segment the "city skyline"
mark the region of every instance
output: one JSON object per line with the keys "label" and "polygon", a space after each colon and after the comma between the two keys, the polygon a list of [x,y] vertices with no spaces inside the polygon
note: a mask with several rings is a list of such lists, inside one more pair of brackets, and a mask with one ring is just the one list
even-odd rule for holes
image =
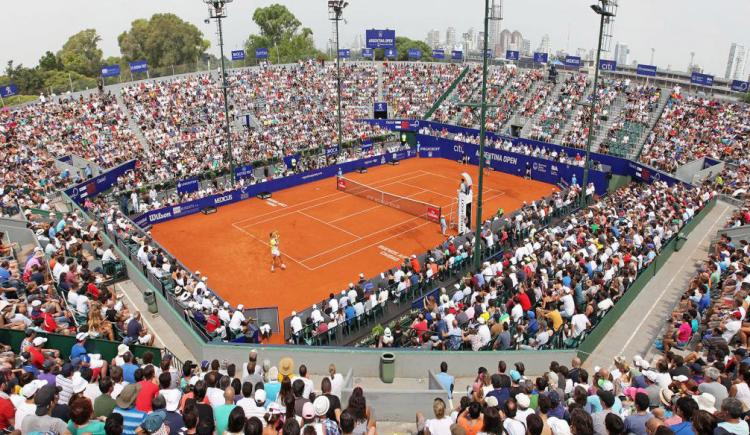
{"label": "city skyline", "polygon": [[[707,73],[723,78],[726,72],[728,48],[732,42],[747,47],[750,41],[741,18],[750,14],[750,3],[737,0],[726,0],[720,8],[708,8],[694,0],[664,0],[657,2],[642,0],[631,0],[619,6],[612,42],[627,41],[630,51],[629,58],[647,64],[655,47],[655,64],[664,69],[685,70],[692,52],[696,52],[694,63],[702,66]],[[218,54],[215,25],[203,23],[208,13],[202,0],[108,0],[105,6],[92,0],[69,0],[65,2],[41,0],[31,6],[12,3],[6,9],[6,24],[2,29],[4,40],[23,42],[8,43],[0,55],[3,65],[10,60],[32,67],[47,50],[57,52],[69,36],[87,28],[95,28],[102,37],[101,46],[105,57],[120,55],[116,36],[130,28],[130,23],[137,18],[147,18],[156,13],[172,12],[197,26],[211,43],[210,53]],[[393,0],[381,0],[376,7],[383,10],[399,10],[398,14],[376,14],[372,3],[351,1],[344,13],[345,22],[341,23],[341,41],[352,42],[368,28],[392,28],[399,35],[422,41],[430,29],[440,29],[442,40],[448,27],[456,28],[456,41],[461,42],[465,29],[474,28],[477,34],[483,30],[483,0],[466,0],[460,4],[447,0],[414,0],[405,3]],[[587,51],[596,45],[598,19],[588,6],[595,0],[572,0],[565,2],[550,0],[531,0],[524,2],[505,0],[498,28],[519,30],[535,49],[545,34],[549,36],[552,53],[563,50],[574,54],[580,47]],[[285,4],[304,26],[312,29],[316,48],[326,51],[331,28],[325,2],[250,0],[236,0],[229,5],[225,28],[226,49],[240,49],[250,34],[259,32],[251,19],[254,9],[276,3]],[[674,21],[681,25],[665,25]]]}

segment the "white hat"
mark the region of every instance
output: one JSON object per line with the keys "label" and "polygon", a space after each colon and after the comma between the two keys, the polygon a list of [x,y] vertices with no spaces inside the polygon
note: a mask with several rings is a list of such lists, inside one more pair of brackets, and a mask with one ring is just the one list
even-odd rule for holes
{"label": "white hat", "polygon": [[33,380],[24,386],[21,391],[21,395],[27,399],[32,398],[39,388],[47,384],[47,381],[39,380]]}
{"label": "white hat", "polygon": [[119,344],[117,348],[117,356],[122,356],[129,351],[129,349],[128,345],[124,344]]}
{"label": "white hat", "polygon": [[204,276],[200,279],[204,282],[206,282],[208,279],[208,277],[206,276]]}
{"label": "white hat", "polygon": [[178,409],[181,397],[181,392],[177,389],[166,389],[159,392],[164,398],[166,402],[166,411],[170,412],[174,412]]}
{"label": "white hat", "polygon": [[242,311],[244,309],[244,305],[243,304],[239,304],[237,307],[238,312],[239,311]]}
{"label": "white hat", "polygon": [[486,322],[485,318],[481,316],[477,319],[477,320],[479,324],[480,324],[484,325]]}
{"label": "white hat", "polygon": [[224,308],[229,308],[229,304],[226,300],[223,305]]}
{"label": "white hat", "polygon": [[614,386],[612,382],[607,380],[608,381],[605,381],[600,384],[600,388],[605,391],[614,391]]}
{"label": "white hat", "polygon": [[571,431],[569,425],[565,420],[554,417],[550,417],[547,421],[548,425],[549,425],[553,435],[571,435]]}
{"label": "white hat", "polygon": [[487,406],[492,407],[497,407],[499,403],[496,397],[494,396],[486,396],[485,398],[485,402]]}
{"label": "white hat", "polygon": [[652,382],[656,383],[657,381],[658,383],[658,377],[659,379],[658,373],[655,372],[650,370],[645,370],[643,373],[644,376]]}
{"label": "white hat", "polygon": [[86,390],[88,383],[81,375],[80,372],[75,372],[72,377],[72,388],[74,393],[80,393]]}
{"label": "white hat", "polygon": [[387,327],[384,330],[384,337],[388,337],[388,338],[392,337],[391,329]]}
{"label": "white hat", "polygon": [[686,382],[690,379],[687,376],[683,375],[679,375],[678,376],[674,376],[671,378],[675,381],[680,382]]}
{"label": "white hat", "polygon": [[265,390],[261,389],[257,389],[259,390],[256,390],[254,396],[254,400],[257,402],[265,403],[267,398],[267,394]]}
{"label": "white hat", "polygon": [[693,398],[698,405],[700,410],[707,411],[712,414],[716,412],[715,403],[716,403],[716,399],[712,394],[705,392],[701,394],[693,397]]}
{"label": "white hat", "polygon": [[78,341],[82,341],[88,338],[89,337],[89,333],[87,332],[81,332],[76,335],[76,340]]}
{"label": "white hat", "polygon": [[33,345],[36,346],[40,346],[47,342],[47,338],[43,337],[36,337],[32,342]]}
{"label": "white hat", "polygon": [[42,302],[40,300],[36,299],[32,301],[31,304],[32,307],[38,307],[42,305]]}
{"label": "white hat", "polygon": [[[330,407],[330,403],[329,399],[324,394],[315,398],[313,404],[315,411],[316,416],[323,416],[327,414]],[[263,390],[258,390],[261,391]]]}
{"label": "white hat", "polygon": [[530,398],[527,394],[520,393],[515,396],[515,398],[519,407],[523,409],[528,409],[530,405]]}

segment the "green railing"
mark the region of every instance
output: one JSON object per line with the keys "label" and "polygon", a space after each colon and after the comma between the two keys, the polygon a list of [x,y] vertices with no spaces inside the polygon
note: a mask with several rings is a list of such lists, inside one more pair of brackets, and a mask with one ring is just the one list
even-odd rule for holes
{"label": "green railing", "polygon": [[439,97],[433,105],[427,112],[424,117],[425,120],[430,119],[434,113],[440,106],[445,99],[450,95],[457,86],[463,79],[469,71],[469,67],[467,65],[455,80],[451,84],[447,90]]}
{"label": "green railing", "polygon": [[[121,343],[117,342],[93,338],[86,341],[86,348],[89,353],[102,355],[102,359],[110,361],[117,356],[117,347]],[[54,349],[59,350],[61,358],[66,359],[70,356],[71,349],[76,342],[75,336],[69,336],[57,334],[39,334],[49,339],[44,345],[44,349]],[[10,345],[15,352],[19,351],[21,343],[25,336],[24,331],[18,330],[6,329],[2,328],[0,331],[0,342]],[[153,347],[138,345],[130,345],[130,351],[137,357],[141,359],[146,352],[152,352],[154,364],[158,365],[161,361],[162,349]]]}
{"label": "green railing", "polygon": [[[583,361],[592,353],[648,283],[658,272],[669,259],[674,251],[677,240],[676,235],[666,244],[662,248],[661,252],[647,268],[643,269],[638,277],[620,299],[614,306],[585,338],[578,347],[579,356]],[[713,199],[689,222],[678,233],[689,234],[713,208],[716,203],[716,199]]]}

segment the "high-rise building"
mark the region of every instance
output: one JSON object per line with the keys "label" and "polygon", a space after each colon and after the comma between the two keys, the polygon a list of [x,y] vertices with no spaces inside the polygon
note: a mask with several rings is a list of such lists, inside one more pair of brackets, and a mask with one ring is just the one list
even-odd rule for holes
{"label": "high-rise building", "polygon": [[447,49],[452,49],[456,44],[456,29],[453,27],[448,27],[446,31],[446,40],[445,45]]}
{"label": "high-rise building", "polygon": [[440,45],[440,34],[439,30],[435,29],[431,29],[433,30],[428,31],[426,43],[432,48],[434,49],[439,47]]}
{"label": "high-rise building", "polygon": [[523,38],[522,34],[518,31],[512,31],[505,29],[501,31],[499,43],[495,45],[495,49],[496,53],[500,53],[504,54],[507,50],[521,51],[523,44]]}
{"label": "high-rise building", "polygon": [[725,79],[734,80],[744,80],[745,76],[744,72],[746,59],[746,50],[745,46],[733,42],[730,47],[726,70],[724,77]]}
{"label": "high-rise building", "polygon": [[550,38],[548,34],[545,34],[542,38],[539,46],[536,51],[540,53],[544,53],[551,54],[551,47]]}
{"label": "high-rise building", "polygon": [[502,0],[492,0],[491,5],[491,18],[493,18],[489,21],[488,38],[488,43],[489,47],[495,47],[495,45],[499,43],[500,39],[501,26],[502,12]]}
{"label": "high-rise building", "polygon": [[618,42],[615,47],[614,58],[615,62],[619,65],[627,65],[629,52],[630,52],[628,45]]}
{"label": "high-rise building", "polygon": [[466,51],[474,51],[481,50],[484,45],[484,31],[479,31],[476,36],[476,38],[473,37],[473,31],[471,34],[467,33],[466,35],[467,45]]}
{"label": "high-rise building", "polygon": [[522,42],[521,50],[521,54],[524,56],[531,56],[531,41],[528,39],[523,39]]}

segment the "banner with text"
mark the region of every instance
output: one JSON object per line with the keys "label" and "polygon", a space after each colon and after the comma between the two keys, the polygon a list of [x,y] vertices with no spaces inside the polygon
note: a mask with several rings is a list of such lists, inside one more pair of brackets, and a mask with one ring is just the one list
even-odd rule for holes
{"label": "banner with text", "polygon": [[7,85],[0,87],[0,97],[6,98],[9,97],[16,95],[18,93],[18,89],[16,85],[11,83]]}
{"label": "banner with text", "polygon": [[422,54],[421,50],[417,49],[408,49],[408,58],[411,59],[420,59],[422,56]]}
{"label": "banner with text", "polygon": [[148,71],[148,65],[146,60],[142,60],[140,61],[129,62],[130,73],[140,73]]}
{"label": "banner with text", "polygon": [[517,61],[520,59],[520,53],[519,51],[511,50],[507,50],[506,53],[506,60]]}
{"label": "banner with text", "polygon": [[389,59],[396,59],[398,55],[398,53],[396,49],[394,48],[388,48],[384,50],[385,57]]}
{"label": "banner with text", "polygon": [[451,53],[451,59],[454,60],[462,60],[463,58],[463,52],[461,51],[453,50]]}
{"label": "banner with text", "polygon": [[638,64],[636,70],[637,75],[645,76],[650,77],[655,77],[657,73],[657,67],[653,65]]}
{"label": "banner with text", "polygon": [[600,59],[600,63],[599,66],[600,70],[607,71],[616,71],[616,61],[612,60],[610,60]]}
{"label": "banner with text", "polygon": [[714,77],[711,75],[695,72],[693,72],[691,76],[691,83],[703,86],[713,86]]}
{"label": "banner with text", "polygon": [[732,91],[741,92],[747,93],[749,89],[749,84],[747,81],[733,80],[731,85],[731,89]]}
{"label": "banner with text", "polygon": [[441,49],[434,49],[432,52],[432,57],[435,59],[444,59],[445,57],[445,51]]}
{"label": "banner with text", "polygon": [[566,56],[565,61],[564,59],[564,64],[566,67],[575,68],[580,68],[581,66],[581,58],[577,56]]}
{"label": "banner with text", "polygon": [[245,51],[243,50],[233,50],[231,53],[231,58],[233,61],[236,60],[244,60],[245,58]]}
{"label": "banner with text", "polygon": [[535,63],[539,63],[546,64],[548,61],[548,53],[543,53],[535,52],[533,56],[533,59]]}
{"label": "banner with text", "polygon": [[351,52],[350,54],[350,49],[340,49],[338,50],[339,58],[343,59],[347,59],[350,58]]}
{"label": "banner with text", "polygon": [[137,165],[137,160],[132,160],[101,174],[94,178],[81,183],[66,190],[65,192],[71,199],[81,205],[86,198],[92,198],[109,189],[117,183],[117,179],[125,173],[135,169]]}
{"label": "banner with text", "polygon": [[255,57],[258,59],[267,59],[269,54],[268,49],[266,48],[256,48],[255,51]]}
{"label": "banner with text", "polygon": [[120,65],[114,64],[116,65],[111,65],[102,67],[101,70],[101,76],[106,78],[107,77],[115,77],[120,75]]}
{"label": "banner with text", "polygon": [[362,48],[361,52],[361,56],[365,58],[373,58],[374,56],[374,50],[371,48]]}
{"label": "banner with text", "polygon": [[376,48],[395,48],[396,40],[395,30],[383,29],[371,29],[366,31],[366,47],[375,49]]}
{"label": "banner with text", "polygon": [[185,179],[179,180],[177,184],[177,193],[182,194],[192,193],[198,191],[200,187],[200,182],[198,177],[191,177]]}

